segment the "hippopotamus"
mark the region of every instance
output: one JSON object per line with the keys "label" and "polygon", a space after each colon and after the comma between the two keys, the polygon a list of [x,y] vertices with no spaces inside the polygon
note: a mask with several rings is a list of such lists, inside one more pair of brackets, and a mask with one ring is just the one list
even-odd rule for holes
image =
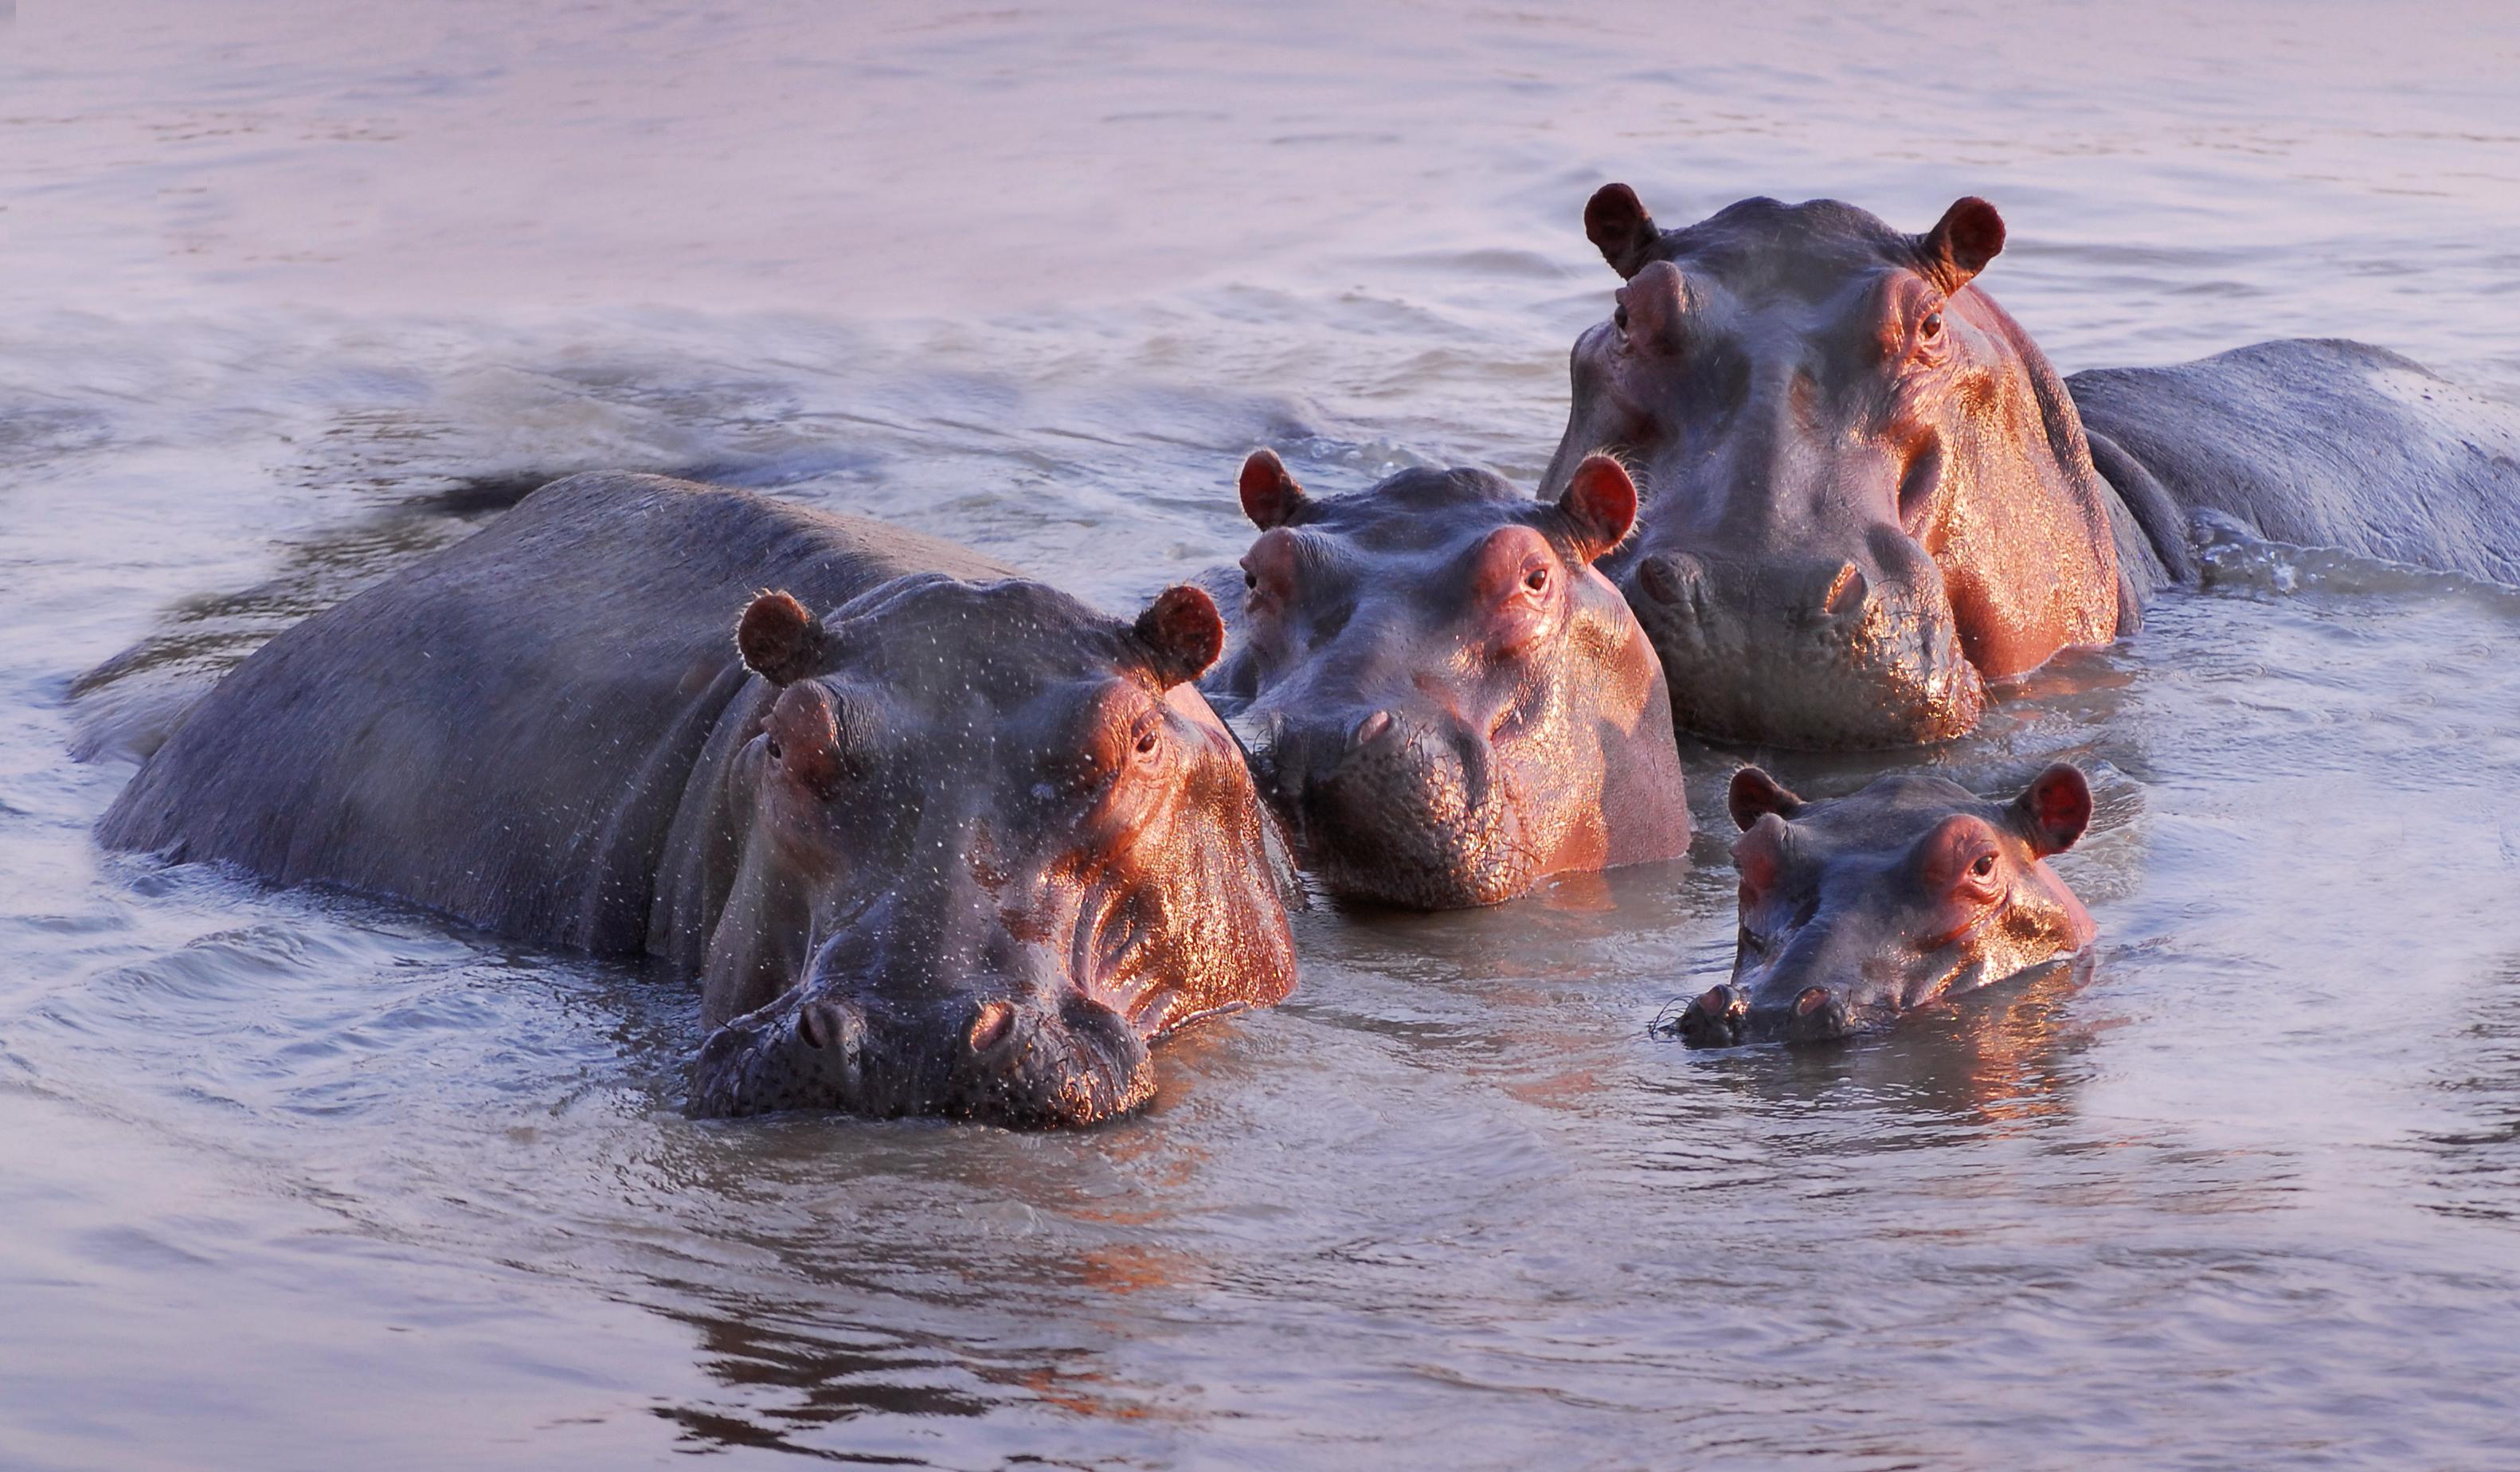
{"label": "hippopotamus", "polygon": [[1018,1126],[1090,1124],[1133,1108],[1154,1089],[1148,1044],[1200,1018],[1280,1001],[1295,980],[1284,870],[1235,741],[1192,683],[1221,648],[1223,621],[1205,592],[1177,586],[1125,624],[962,548],[905,530],[737,491],[651,476],[591,473],[548,484],[489,525],[270,641],[219,683],[147,761],[100,823],[107,846],[230,864],[278,883],[319,882],[413,902],[504,936],[606,955],[652,955],[699,980],[706,1036],[693,1075],[691,1109],[715,1116],[812,1106],[881,1116],[935,1114]]}
{"label": "hippopotamus", "polygon": [[1847,798],[1805,802],[1755,765],[1734,773],[1727,796],[1740,834],[1732,849],[1739,875],[1737,949],[1732,978],[1691,1000],[1674,1027],[1687,1045],[1703,1048],[1771,1041],[1807,1042],[1841,1038],[1884,1025],[1899,1015],[2089,950],[2097,932],[2091,915],[2046,861],[2075,844],[2089,824],[2092,803],[2087,780],[2073,765],[2050,765],[2009,803],[1982,799],[1946,777],[1917,773],[1888,774]]}
{"label": "hippopotamus", "polygon": [[2520,583],[2520,417],[2382,349],[2342,341],[2274,341],[2177,367],[2086,372],[2061,379],[2032,338],[1977,283],[2005,243],[2005,223],[1987,201],[1961,198],[1925,233],[1905,234],[1846,202],[1746,200],[1686,229],[1660,230],[1631,188],[1613,183],[1588,202],[1586,233],[1623,279],[1612,317],[1583,333],[1572,351],[1572,409],[1540,495],[1554,496],[1589,456],[1610,452],[1630,468],[1642,499],[1638,534],[1602,566],[1619,582],[1663,659],[1681,726],[1721,738],[1812,748],[1895,746],[1957,737],[1980,719],[1989,682],[2032,670],[2063,647],[2103,644],[2137,629],[2156,588],[2196,579],[2196,525]]}
{"label": "hippopotamus", "polygon": [[1217,590],[1232,626],[1228,652],[1202,682],[1207,697],[1250,737],[1249,760],[1302,865],[1340,898],[1429,910],[1488,905],[1517,897],[1548,874],[1675,857],[1687,851],[1689,827],[1666,688],[1654,653],[1622,597],[1594,567],[1631,529],[1637,498],[1624,468],[1606,456],[1578,465],[1554,504],[1542,504],[1486,470],[1410,468],[1353,495],[1314,497],[1265,449],[1250,455],[1239,475],[1240,504],[1260,534]]}

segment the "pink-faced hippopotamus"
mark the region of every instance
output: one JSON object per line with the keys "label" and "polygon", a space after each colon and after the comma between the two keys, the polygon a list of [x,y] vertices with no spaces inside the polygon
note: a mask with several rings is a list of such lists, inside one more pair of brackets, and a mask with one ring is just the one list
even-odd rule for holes
{"label": "pink-faced hippopotamus", "polygon": [[1679,856],[1688,849],[1688,822],[1665,687],[1653,650],[1619,593],[1593,565],[1626,536],[1635,517],[1635,490],[1618,463],[1601,456],[1575,467],[1554,504],[1540,504],[1485,470],[1407,469],[1354,495],[1315,498],[1303,490],[1273,452],[1251,455],[1240,476],[1241,506],[1261,533],[1218,596],[1233,625],[1229,648],[1202,688],[1250,736],[1250,761],[1302,864],[1338,896],[1425,910],[1476,906],[1516,898],[1547,874]]}
{"label": "pink-faced hippopotamus", "polygon": [[229,674],[145,764],[99,827],[107,845],[233,864],[275,882],[322,882],[420,903],[501,934],[604,954],[652,953],[700,977],[706,1038],[693,1078],[694,1112],[732,1115],[799,1106],[1038,1125],[1092,1123],[1134,1107],[1153,1090],[1148,1044],[1196,1019],[1282,999],[1295,978],[1282,873],[1266,847],[1266,815],[1232,737],[1190,683],[1216,657],[1225,631],[1205,593],[1175,587],[1127,624],[959,548],[895,528],[734,491],[649,476],[594,474],[551,483],[481,531],[283,634]]}
{"label": "pink-faced hippopotamus", "polygon": [[2135,629],[2156,586],[2194,578],[2191,530],[2200,514],[2253,534],[2520,584],[2520,418],[2382,350],[2341,341],[2273,341],[2175,368],[2092,372],[2061,379],[2025,331],[1974,283],[2005,244],[2004,222],[1986,201],[1962,198],[1923,235],[1903,234],[1850,204],[1746,200],[1686,229],[1659,230],[1631,189],[1610,184],[1587,204],[1586,233],[1624,279],[1613,313],[1574,345],[1570,419],[1540,494],[1552,496],[1588,456],[1610,452],[1630,468],[1643,500],[1637,536],[1607,562],[1662,656],[1681,726],[1721,737],[1805,747],[1889,746],[1953,737],[1975,726],[1991,680],[2030,671],[2066,646],[2102,644]]}
{"label": "pink-faced hippopotamus", "polygon": [[1737,950],[1732,978],[1692,1000],[1673,1028],[1690,1047],[1834,1039],[1886,1024],[1900,1014],[2088,950],[2097,931],[2089,914],[2045,861],[2073,845],[2087,828],[2092,806],[2088,782],[2077,769],[2060,763],[2046,770],[2008,804],[1981,799],[1944,777],[1920,774],[1888,775],[1844,799],[1804,802],[1756,766],[1736,772],[1727,796],[1740,833],[1732,851],[1739,874]]}

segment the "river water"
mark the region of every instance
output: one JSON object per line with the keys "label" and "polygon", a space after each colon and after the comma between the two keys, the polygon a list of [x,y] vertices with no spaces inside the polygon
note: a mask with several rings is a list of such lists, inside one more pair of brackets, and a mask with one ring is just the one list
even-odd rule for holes
{"label": "river water", "polygon": [[[1565,349],[1615,285],[1577,224],[1592,188],[1624,177],[1672,224],[1750,194],[1844,197],[1917,229],[1963,192],[1997,200],[2014,241],[1984,281],[2065,368],[2172,361],[2280,334],[2366,337],[2506,398],[2520,387],[2520,17],[2506,7],[1760,4],[1745,16],[1622,1],[1561,14],[1455,5],[1103,6],[1099,15],[926,6],[0,1],[0,1464],[12,1468],[629,1467],[695,1452],[971,1468],[1002,1466],[2511,1467],[2520,1436],[2520,596],[2313,555],[2231,550],[2209,591],[2166,598],[2141,638],[2034,676],[1971,741],[1906,757],[1992,788],[2065,755],[2094,773],[2100,818],[2061,868],[2104,929],[2090,972],[2002,990],[1845,1049],[1689,1054],[1646,1027],[1729,963],[1732,911],[1718,794],[1740,750],[1684,748],[1703,836],[1692,862],[1565,880],[1496,912],[1424,917],[1308,913],[1295,998],[1170,1046],[1145,1116],[1072,1136],[815,1118],[695,1124],[675,1108],[698,1016],[681,978],[507,946],[400,908],[100,854],[87,834],[168,706],[277,628],[474,524],[534,478],[592,466],[697,472],[958,536],[1116,609],[1243,545],[1230,478],[1248,447],[1274,443],[1316,489],[1351,489],[1401,464],[1476,462],[1530,481],[1563,420]],[[1845,791],[1890,760],[1775,758],[1809,792]]]}

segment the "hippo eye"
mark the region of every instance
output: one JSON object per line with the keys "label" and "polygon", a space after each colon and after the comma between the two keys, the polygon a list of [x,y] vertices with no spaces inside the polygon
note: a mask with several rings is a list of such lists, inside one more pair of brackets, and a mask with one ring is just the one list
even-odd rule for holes
{"label": "hippo eye", "polygon": [[775,762],[780,761],[783,755],[782,748],[776,737],[770,737],[766,743],[766,753],[769,759]]}
{"label": "hippo eye", "polygon": [[1244,579],[1246,591],[1257,590],[1257,579],[1255,574],[1246,570]]}
{"label": "hippo eye", "polygon": [[1142,756],[1152,754],[1159,742],[1155,731],[1149,730],[1140,736],[1135,743],[1135,750]]}
{"label": "hippo eye", "polygon": [[1979,878],[1985,878],[1993,873],[1996,864],[1996,855],[1986,854],[1978,858],[1970,869],[1970,873]]}
{"label": "hippo eye", "polygon": [[1629,316],[1627,307],[1623,302],[1616,306],[1613,316],[1614,323],[1618,331],[1624,334],[1629,330]]}
{"label": "hippo eye", "polygon": [[1549,583],[1549,571],[1545,566],[1532,568],[1523,579],[1523,585],[1533,593],[1545,592]]}
{"label": "hippo eye", "polygon": [[1943,321],[1940,312],[1926,314],[1920,324],[1919,329],[1920,339],[1928,344],[1939,339],[1943,332]]}

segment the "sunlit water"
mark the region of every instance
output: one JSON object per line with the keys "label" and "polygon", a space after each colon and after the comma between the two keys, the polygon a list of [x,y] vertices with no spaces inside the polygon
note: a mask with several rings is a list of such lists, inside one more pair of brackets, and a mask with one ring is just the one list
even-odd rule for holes
{"label": "sunlit water", "polygon": [[[1695,862],[1567,880],[1498,912],[1424,917],[1305,914],[1297,997],[1169,1047],[1151,1111],[1087,1135],[804,1119],[694,1124],[676,1112],[698,1016],[682,979],[500,944],[408,910],[99,854],[87,834],[167,704],[277,628],[485,517],[514,484],[586,466],[696,471],[961,537],[1115,608],[1243,545],[1229,477],[1249,446],[1274,442],[1317,489],[1350,489],[1400,464],[1477,462],[1529,481],[1562,422],[1565,348],[1614,285],[1576,224],[1592,188],[1624,177],[1672,224],[1751,193],[1850,198],[1916,229],[1962,192],[1995,198],[2015,234],[1986,282],[2066,368],[2173,360],[2285,333],[2367,337],[2498,394],[2520,390],[2520,32],[2508,8],[1923,9],[1588,7],[1584,21],[1453,7],[1109,11],[1101,21],[939,8],[25,3],[0,19],[0,1466],[623,1466],[694,1451],[991,1465],[2513,1466],[2520,1437],[2520,595],[2244,548],[2121,648],[2060,660],[1938,764],[1990,788],[2068,755],[2096,775],[2096,830],[2060,864],[2104,928],[2091,972],[2006,989],[1845,1049],[1688,1054],[1647,1024],[1729,963],[1732,914],[1718,793],[1737,751],[1685,748],[1702,828]],[[1790,781],[1838,792],[1884,763],[1783,758]]]}

